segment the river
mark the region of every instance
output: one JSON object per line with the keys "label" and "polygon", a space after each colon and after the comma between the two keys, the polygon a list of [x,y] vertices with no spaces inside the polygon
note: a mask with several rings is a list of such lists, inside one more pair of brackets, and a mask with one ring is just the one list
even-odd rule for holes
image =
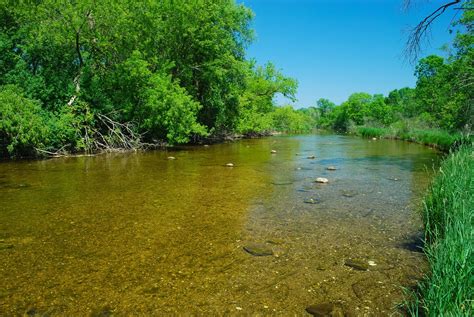
{"label": "river", "polygon": [[[305,307],[328,302],[349,315],[362,316],[388,316],[403,297],[402,287],[412,287],[427,269],[427,263],[419,248],[421,221],[417,213],[439,157],[435,150],[418,145],[399,141],[375,140],[333,135],[309,135],[305,136],[281,136],[205,146],[180,147],[173,150],[63,158],[34,161],[7,161],[0,164],[0,315],[100,316],[149,315],[234,315],[306,315]],[[257,256],[245,251],[257,247],[271,255]],[[314,183],[317,177],[328,178],[328,184]],[[326,170],[333,165],[337,170]]]}

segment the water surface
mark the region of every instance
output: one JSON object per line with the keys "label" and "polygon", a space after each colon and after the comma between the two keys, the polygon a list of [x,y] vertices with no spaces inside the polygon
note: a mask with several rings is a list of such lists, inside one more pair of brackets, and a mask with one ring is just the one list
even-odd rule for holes
{"label": "water surface", "polygon": [[[217,314],[304,315],[307,305],[329,302],[335,303],[354,315],[382,316],[391,314],[394,305],[402,299],[401,287],[412,286],[426,268],[425,260],[416,243],[420,233],[420,220],[416,212],[431,176],[431,165],[436,164],[437,154],[429,148],[404,142],[380,140],[375,141],[343,136],[312,136],[276,137],[209,146],[183,147],[178,150],[68,158],[39,161],[3,162],[0,166],[0,315],[108,315]],[[272,256],[254,256],[244,251],[243,247],[257,242],[274,251]],[[359,271],[343,264],[348,258],[376,264],[367,271]],[[313,183],[317,176],[328,178],[329,184]],[[235,164],[234,168],[224,167],[228,162]],[[336,166],[336,171],[325,170],[329,166]],[[177,160],[167,160],[171,154]]]}

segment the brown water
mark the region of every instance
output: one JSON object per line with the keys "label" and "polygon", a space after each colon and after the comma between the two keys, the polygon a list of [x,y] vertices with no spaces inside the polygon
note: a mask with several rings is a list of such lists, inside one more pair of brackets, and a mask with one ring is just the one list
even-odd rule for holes
{"label": "brown water", "polygon": [[[276,137],[225,144],[184,148],[173,152],[154,152],[55,159],[42,161],[0,163],[0,315],[102,316],[119,315],[235,315],[305,315],[307,305],[332,302],[353,315],[384,316],[393,312],[393,306],[402,299],[401,286],[408,287],[421,277],[426,267],[425,259],[414,243],[419,236],[420,221],[416,213],[422,195],[430,179],[430,171],[438,156],[434,151],[418,145],[394,141],[370,141],[349,136],[314,136]],[[242,249],[252,243],[260,243],[274,252],[273,256],[253,256]],[[348,258],[374,264],[366,271],[356,270],[343,264]],[[315,177],[328,177],[329,184],[314,184]],[[329,165],[337,166],[337,171],[326,171]],[[234,168],[224,167],[228,162],[236,164]],[[166,160],[169,155],[175,156],[177,160]],[[314,153],[316,159],[306,158]]]}

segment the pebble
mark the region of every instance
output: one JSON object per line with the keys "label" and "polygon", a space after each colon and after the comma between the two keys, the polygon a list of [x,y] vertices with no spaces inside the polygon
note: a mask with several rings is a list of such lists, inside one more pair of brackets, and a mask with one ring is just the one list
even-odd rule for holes
{"label": "pebble", "polygon": [[316,182],[319,183],[327,183],[329,182],[327,178],[318,177],[317,179],[316,177]]}
{"label": "pebble", "polygon": [[316,204],[320,203],[320,200],[316,198],[317,199],[310,198],[308,199],[306,199],[302,202],[309,204]]}

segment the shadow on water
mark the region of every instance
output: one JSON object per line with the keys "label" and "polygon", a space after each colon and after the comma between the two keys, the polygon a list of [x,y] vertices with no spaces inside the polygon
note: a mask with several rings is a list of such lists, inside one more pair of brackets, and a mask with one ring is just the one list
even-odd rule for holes
{"label": "shadow on water", "polygon": [[424,235],[422,231],[418,231],[420,232],[411,235],[407,240],[403,242],[398,245],[399,247],[407,250],[413,252],[423,253],[423,251],[425,244],[424,239]]}

